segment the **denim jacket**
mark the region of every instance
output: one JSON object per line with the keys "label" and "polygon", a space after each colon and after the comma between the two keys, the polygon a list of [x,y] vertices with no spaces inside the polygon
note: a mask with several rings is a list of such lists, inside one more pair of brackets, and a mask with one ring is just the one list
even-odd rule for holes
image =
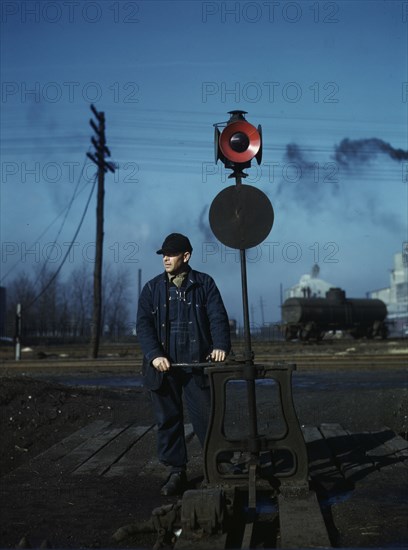
{"label": "denim jacket", "polygon": [[[214,281],[209,275],[190,269],[187,275],[186,287],[184,287],[186,304],[188,308],[189,349],[187,354],[191,363],[198,362],[204,362],[213,349],[220,349],[228,353],[231,347],[229,321],[220,293]],[[144,286],[139,299],[136,328],[138,339],[144,355],[143,367],[144,385],[150,389],[159,389],[164,374],[155,369],[150,363],[156,358],[169,355],[166,351],[168,335],[167,294],[168,277],[166,273],[162,273],[151,280]]]}

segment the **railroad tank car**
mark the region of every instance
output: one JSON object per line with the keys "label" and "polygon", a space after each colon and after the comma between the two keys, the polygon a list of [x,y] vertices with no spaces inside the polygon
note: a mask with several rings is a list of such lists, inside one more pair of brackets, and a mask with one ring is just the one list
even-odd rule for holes
{"label": "railroad tank car", "polygon": [[284,334],[286,340],[298,339],[303,340],[320,340],[329,331],[342,331],[348,333],[356,338],[366,337],[371,338],[378,337],[387,338],[387,328],[385,321],[387,310],[385,303],[378,299],[362,299],[346,298],[345,291],[339,288],[330,288],[325,298],[301,298],[295,297],[286,299],[282,306],[282,326]]}

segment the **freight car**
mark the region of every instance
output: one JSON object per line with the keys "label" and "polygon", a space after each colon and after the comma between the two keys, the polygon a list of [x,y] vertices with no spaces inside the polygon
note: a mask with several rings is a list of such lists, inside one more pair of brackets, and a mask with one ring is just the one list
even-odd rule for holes
{"label": "freight car", "polygon": [[289,298],[282,304],[282,326],[284,334],[286,340],[299,339],[304,341],[309,340],[321,340],[327,331],[341,331],[349,334],[356,338],[373,338],[377,337],[386,338],[388,330],[385,321],[387,310],[386,305],[379,299],[362,299],[346,298],[345,291],[339,288],[331,288],[326,293],[326,298]]}

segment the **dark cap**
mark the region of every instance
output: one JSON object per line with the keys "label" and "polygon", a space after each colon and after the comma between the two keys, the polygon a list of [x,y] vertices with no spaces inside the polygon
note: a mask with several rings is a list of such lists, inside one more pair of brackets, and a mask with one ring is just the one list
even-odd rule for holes
{"label": "dark cap", "polygon": [[189,240],[186,236],[178,233],[172,233],[166,237],[162,245],[161,249],[157,250],[157,254],[178,254],[186,252],[190,252],[191,253],[193,249]]}

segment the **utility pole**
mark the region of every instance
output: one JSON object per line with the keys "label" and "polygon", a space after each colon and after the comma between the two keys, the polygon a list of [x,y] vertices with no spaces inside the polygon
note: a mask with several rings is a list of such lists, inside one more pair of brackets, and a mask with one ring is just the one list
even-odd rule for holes
{"label": "utility pole", "polygon": [[96,227],[95,260],[93,286],[93,318],[91,330],[90,355],[93,358],[97,358],[98,354],[101,329],[102,305],[102,274],[103,252],[104,224],[104,176],[107,171],[114,173],[115,169],[113,163],[104,161],[106,156],[110,156],[110,152],[106,145],[105,132],[105,116],[104,112],[98,112],[92,104],[91,109],[96,119],[96,123],[90,118],[90,124],[96,135],[96,139],[92,136],[91,141],[95,148],[95,153],[87,153],[88,158],[97,165],[98,169],[97,205],[96,210]]}

